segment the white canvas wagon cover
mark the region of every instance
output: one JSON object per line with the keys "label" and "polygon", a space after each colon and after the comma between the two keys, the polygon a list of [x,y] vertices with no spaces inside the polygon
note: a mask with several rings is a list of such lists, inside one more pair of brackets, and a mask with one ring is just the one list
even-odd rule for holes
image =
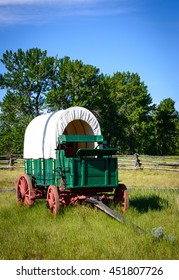
{"label": "white canvas wagon cover", "polygon": [[101,135],[101,131],[100,126],[95,116],[88,110],[82,107],[72,107],[65,110],[61,110],[51,113],[41,115],[33,119],[29,124],[26,129],[24,139],[24,158],[27,159],[34,158],[32,159],[45,158],[56,158],[55,150],[57,146],[57,142],[59,135],[67,134],[84,135]]}

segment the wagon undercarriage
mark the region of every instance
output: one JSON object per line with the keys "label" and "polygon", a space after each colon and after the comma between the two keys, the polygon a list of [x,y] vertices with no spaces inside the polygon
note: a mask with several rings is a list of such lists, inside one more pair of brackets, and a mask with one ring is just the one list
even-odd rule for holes
{"label": "wagon undercarriage", "polygon": [[27,174],[23,174],[19,176],[16,187],[16,199],[18,203],[23,204],[29,206],[33,205],[37,199],[45,199],[47,207],[49,208],[52,213],[57,214],[60,207],[65,207],[69,205],[76,205],[81,203],[85,201],[90,202],[89,198],[97,199],[97,200],[107,204],[112,200],[115,205],[120,204],[121,206],[121,211],[125,213],[128,203],[128,195],[126,186],[120,183],[117,188],[115,188],[114,192],[112,188],[105,188],[105,192],[100,188],[81,188],[77,189],[65,190],[61,187],[57,187],[53,185],[50,185],[47,190],[42,189],[35,187],[33,187],[30,178]]}

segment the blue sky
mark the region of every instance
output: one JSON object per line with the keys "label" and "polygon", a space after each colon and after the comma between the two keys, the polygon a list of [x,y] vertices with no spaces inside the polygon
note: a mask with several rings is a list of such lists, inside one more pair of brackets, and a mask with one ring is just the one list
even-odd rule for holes
{"label": "blue sky", "polygon": [[[77,59],[81,60],[86,64],[90,64],[99,68],[102,73],[111,75],[117,71],[124,72],[128,71],[138,73],[148,88],[148,91],[151,95],[154,103],[159,103],[164,99],[170,97],[175,101],[175,107],[179,112],[179,1],[163,0],[50,0],[0,0],[0,58],[6,50],[17,51],[18,47],[24,50],[31,48],[39,48],[42,50],[47,50],[47,55],[60,57],[68,56],[72,59]],[[0,101],[6,92],[0,90]],[[0,72],[3,73],[4,69],[2,64],[0,64]]]}

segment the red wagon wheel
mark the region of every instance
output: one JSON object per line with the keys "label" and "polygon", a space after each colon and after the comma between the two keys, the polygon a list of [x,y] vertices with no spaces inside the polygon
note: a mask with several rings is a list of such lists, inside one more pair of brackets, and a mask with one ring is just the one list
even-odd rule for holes
{"label": "red wagon wheel", "polygon": [[30,179],[28,175],[26,174],[21,174],[18,179],[16,186],[16,199],[18,203],[26,205],[33,205],[35,201],[36,200],[32,199],[32,192],[33,194],[32,184]]}
{"label": "red wagon wheel", "polygon": [[115,189],[114,196],[114,202],[116,205],[120,203],[121,205],[121,211],[124,212],[125,212],[128,206],[128,192],[127,187],[123,184],[119,184],[117,188]]}
{"label": "red wagon wheel", "polygon": [[55,216],[58,213],[59,209],[59,197],[57,189],[58,188],[53,185],[51,185],[48,187],[47,196],[47,203],[48,207]]}

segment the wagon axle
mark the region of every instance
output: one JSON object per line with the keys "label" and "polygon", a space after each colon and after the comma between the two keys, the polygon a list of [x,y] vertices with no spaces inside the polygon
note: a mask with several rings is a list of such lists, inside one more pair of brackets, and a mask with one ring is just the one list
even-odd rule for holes
{"label": "wagon axle", "polygon": [[58,188],[52,184],[48,188],[46,197],[45,196],[45,192],[40,191],[37,189],[32,187],[32,184],[28,175],[26,174],[21,174],[18,179],[16,186],[16,199],[18,203],[23,204],[29,206],[34,204],[36,199],[41,199],[46,198],[46,205],[48,209],[50,209],[52,213],[56,215],[59,211],[60,206],[65,207],[69,205],[75,205],[80,202],[85,201],[90,202],[89,198],[92,197],[98,201],[104,202],[108,202],[110,197],[113,197],[113,201],[115,205],[121,204],[121,212],[125,212],[128,205],[128,195],[126,186],[122,184],[118,184],[118,188],[115,189],[114,194],[109,193],[105,193],[97,194],[95,189],[86,190],[86,195],[84,190],[75,190],[71,191],[69,190],[65,190],[62,188]]}

